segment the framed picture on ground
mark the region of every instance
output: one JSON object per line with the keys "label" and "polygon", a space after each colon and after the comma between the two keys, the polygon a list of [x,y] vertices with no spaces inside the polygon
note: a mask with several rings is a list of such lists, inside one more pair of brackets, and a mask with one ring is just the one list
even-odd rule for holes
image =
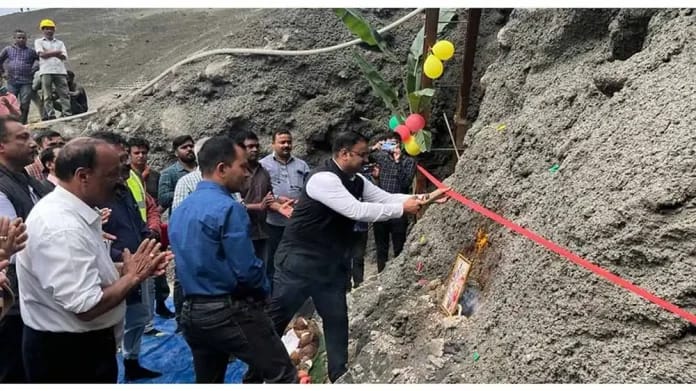
{"label": "framed picture on ground", "polygon": [[441,305],[441,309],[447,316],[451,316],[457,313],[458,302],[463,292],[470,269],[471,269],[472,261],[466,258],[462,253],[458,253],[455,262],[447,280],[446,279],[445,292]]}

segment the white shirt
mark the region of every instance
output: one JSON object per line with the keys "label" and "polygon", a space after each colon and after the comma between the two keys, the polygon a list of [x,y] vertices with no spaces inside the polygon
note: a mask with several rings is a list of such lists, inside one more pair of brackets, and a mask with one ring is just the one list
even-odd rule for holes
{"label": "white shirt", "polygon": [[[48,74],[54,74],[67,75],[67,71],[63,60],[57,57],[41,58],[40,56],[39,61],[39,71],[41,75]],[[35,50],[39,55],[43,52],[56,50],[60,50],[67,60],[67,51],[63,42],[55,38],[52,40],[43,37],[35,40]]]}
{"label": "white shirt", "polygon": [[122,329],[126,306],[125,301],[91,321],[80,320],[75,314],[86,312],[98,304],[103,295],[102,286],[112,285],[119,277],[102,237],[100,214],[61,186],[57,186],[54,190],[38,202],[31,211],[26,221],[28,238],[26,249],[18,254],[17,269],[20,291],[21,316],[26,325],[34,330],[56,332],[83,332],[116,326],[115,331],[118,338]]}
{"label": "white shirt", "polygon": [[[195,168],[197,169],[185,175],[178,180],[175,187],[171,209],[172,211],[178,207],[184,200],[187,197],[196,189],[198,183],[202,181],[202,174],[199,168]],[[236,192],[231,194],[238,202],[243,203],[242,195],[238,192]]]}
{"label": "white shirt", "polygon": [[394,194],[384,191],[358,173],[353,180],[358,180],[360,176],[364,182],[362,201],[357,200],[343,185],[340,178],[333,172],[324,171],[312,175],[306,183],[306,192],[309,197],[325,205],[336,212],[355,221],[370,222],[376,222],[389,220],[401,217],[403,213],[403,203],[413,195],[401,194]]}
{"label": "white shirt", "polygon": [[178,180],[176,184],[171,207],[172,211],[178,207],[188,195],[194,191],[197,185],[202,179],[202,175],[199,168],[195,168],[197,169],[185,175]]}

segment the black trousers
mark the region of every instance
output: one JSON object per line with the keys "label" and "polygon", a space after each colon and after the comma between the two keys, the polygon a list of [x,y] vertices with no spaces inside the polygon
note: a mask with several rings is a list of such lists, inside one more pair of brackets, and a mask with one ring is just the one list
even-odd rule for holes
{"label": "black trousers", "polygon": [[155,277],[154,282],[155,280],[155,298],[157,302],[164,302],[170,294],[170,289],[168,284],[166,274],[161,276]]}
{"label": "black trousers", "polygon": [[[25,383],[26,379],[24,365],[22,358],[22,340],[24,325],[19,314],[8,315],[0,321],[0,383]],[[16,300],[20,300],[17,296]]]}
{"label": "black trousers", "polygon": [[269,237],[266,243],[266,259],[267,275],[272,285],[274,278],[273,278],[275,271],[275,254],[282,238],[284,232],[285,226],[278,226],[267,224]]}
{"label": "black trousers", "polygon": [[245,377],[245,382],[254,383],[297,383],[297,373],[280,338],[274,329],[272,323],[263,309],[263,303],[236,299],[227,296],[221,297],[189,297],[184,302],[181,315],[182,319],[183,334],[192,352],[197,383],[223,383],[230,356],[232,354],[248,364],[253,375]]}
{"label": "black trousers", "polygon": [[[357,288],[364,280],[364,259],[366,251],[366,247],[368,238],[368,232],[356,232],[357,238],[352,250],[352,274],[351,272],[352,280],[352,288]],[[347,284],[348,291],[352,290],[351,289],[350,279]]]}
{"label": "black trousers", "polygon": [[256,257],[267,263],[268,262],[266,258],[267,239],[257,239],[252,241]]}
{"label": "black trousers", "polygon": [[385,267],[388,259],[390,236],[392,245],[394,257],[397,257],[403,249],[406,239],[408,224],[408,216],[403,216],[400,218],[382,222],[377,222],[373,225],[377,256],[377,260],[378,272],[381,272]]}
{"label": "black trousers", "polygon": [[25,324],[22,344],[23,356],[28,382],[36,383],[117,383],[118,371],[116,357],[116,344],[113,328],[81,333],[72,333],[62,332],[58,333],[33,330]]}
{"label": "black trousers", "polygon": [[19,302],[19,288],[16,270],[16,265],[12,264],[8,266],[6,273],[16,297],[13,306],[5,317],[0,322],[0,383],[26,383],[25,371],[22,358],[22,338],[24,326],[20,313]]}
{"label": "black trousers", "polygon": [[331,282],[318,282],[308,277],[295,275],[288,271],[281,269],[276,271],[273,292],[271,302],[268,307],[268,312],[278,334],[282,334],[294,315],[307,299],[311,297],[319,315],[322,319],[327,352],[329,379],[334,382],[347,371],[348,349],[348,319],[346,297],[346,271],[338,276]]}
{"label": "black trousers", "polygon": [[175,276],[173,287],[174,290],[173,295],[173,299],[175,310],[175,319],[179,327],[181,324],[181,315],[184,298],[182,288],[179,281],[177,277]]}

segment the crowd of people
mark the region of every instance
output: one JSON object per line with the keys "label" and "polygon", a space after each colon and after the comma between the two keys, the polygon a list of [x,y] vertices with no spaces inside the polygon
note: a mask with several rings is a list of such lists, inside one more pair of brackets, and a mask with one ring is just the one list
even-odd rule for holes
{"label": "crowd of people", "polygon": [[[416,215],[428,202],[444,202],[443,191],[413,195],[410,190],[416,167],[414,159],[402,153],[398,139],[389,133],[369,145],[366,137],[356,132],[342,132],[334,136],[331,158],[313,168],[292,153],[294,139],[288,130],[276,130],[271,137],[271,153],[262,158],[259,137],[247,129],[197,140],[187,134],[171,140],[175,162],[159,172],[147,162],[151,146],[146,139],[104,131],[66,141],[56,130],[41,130],[34,134],[25,126],[30,94],[32,59],[39,58],[44,103],[55,90],[63,115],[73,114],[68,93],[71,81],[63,64],[67,56],[64,44],[54,38],[55,24],[45,19],[40,25],[45,36],[35,42],[35,51],[26,47],[26,33],[17,30],[14,45],[0,53],[0,61],[10,60],[9,86],[20,95],[21,105],[0,114],[0,382],[113,383],[117,381],[117,348],[121,351],[126,381],[158,377],[162,374],[139,363],[142,335],[161,335],[153,326],[154,316],[173,318],[191,351],[197,383],[223,382],[230,359],[240,359],[248,365],[244,383],[297,383],[297,372],[280,338],[296,314],[318,314],[323,323],[330,381],[335,381],[347,371],[349,333],[346,294],[362,283],[369,224],[373,223],[379,273],[387,266],[390,243],[395,257],[403,250],[410,215]],[[174,259],[173,292],[169,288],[165,270]],[[173,293],[174,312],[166,306],[169,295]],[[49,119],[53,104],[43,106]]]}
{"label": "crowd of people", "polygon": [[65,66],[68,56],[65,44],[55,37],[56,24],[51,19],[43,19],[39,26],[43,36],[35,40],[33,48],[27,45],[28,34],[18,28],[13,35],[14,44],[5,48],[0,51],[0,76],[6,77],[6,85],[0,86],[0,115],[17,115],[24,125],[28,122],[31,101],[35,103],[42,120],[56,119],[56,111],[60,112],[62,117],[80,114],[88,111],[88,102],[85,89],[75,82],[75,74]]}

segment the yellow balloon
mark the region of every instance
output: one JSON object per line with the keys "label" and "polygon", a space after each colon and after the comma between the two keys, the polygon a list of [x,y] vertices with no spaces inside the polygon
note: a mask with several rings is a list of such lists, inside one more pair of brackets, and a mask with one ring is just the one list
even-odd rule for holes
{"label": "yellow balloon", "polygon": [[434,55],[441,60],[447,60],[451,58],[454,54],[454,46],[452,42],[445,40],[441,40],[436,43],[432,48],[433,55]]}
{"label": "yellow balloon", "polygon": [[404,147],[407,153],[412,156],[415,156],[421,153],[420,147],[419,146],[415,139],[415,137],[412,137],[408,139],[406,143],[404,143]]}
{"label": "yellow balloon", "polygon": [[442,74],[444,69],[442,62],[438,58],[433,55],[429,55],[424,63],[423,70],[426,76],[431,79],[435,79],[439,78]]}

